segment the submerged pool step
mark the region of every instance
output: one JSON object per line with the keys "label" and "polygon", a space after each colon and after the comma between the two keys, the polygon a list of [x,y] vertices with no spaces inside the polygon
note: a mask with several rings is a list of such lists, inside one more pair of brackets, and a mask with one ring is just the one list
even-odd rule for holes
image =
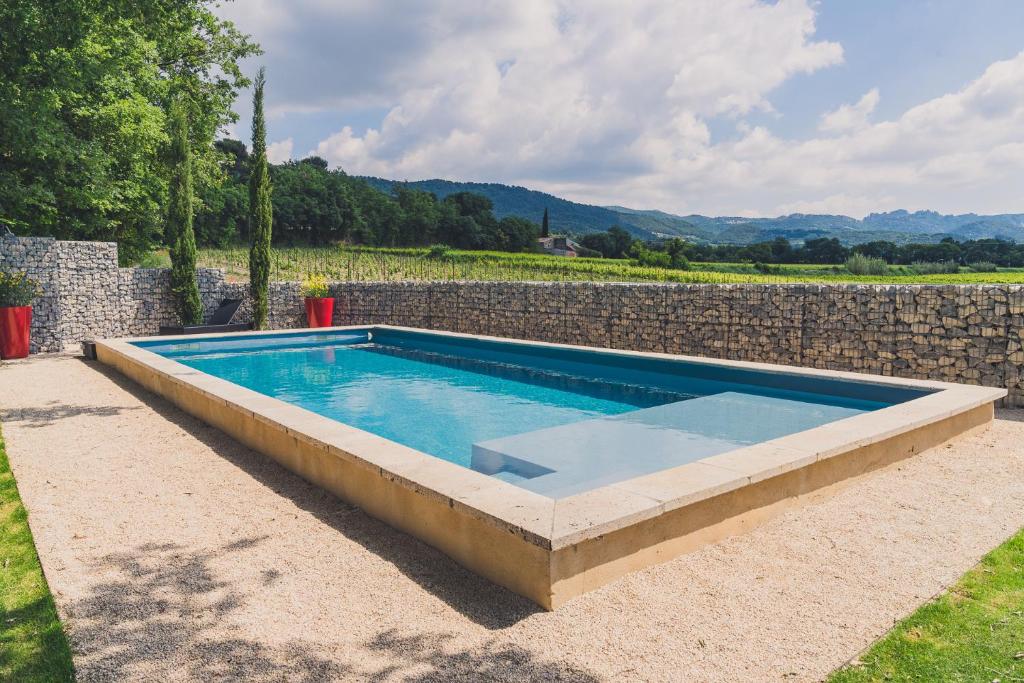
{"label": "submerged pool step", "polygon": [[561,498],[597,487],[670,468],[745,446],[784,436],[863,412],[855,409],[733,392],[725,392],[679,402],[525,433],[473,444],[472,469],[494,475],[532,491],[555,498]]}

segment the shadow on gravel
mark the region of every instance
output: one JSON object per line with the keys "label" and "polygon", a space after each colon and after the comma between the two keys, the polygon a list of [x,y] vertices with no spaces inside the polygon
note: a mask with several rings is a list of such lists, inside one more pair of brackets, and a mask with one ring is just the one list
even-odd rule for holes
{"label": "shadow on gravel", "polygon": [[344,662],[356,652],[327,652],[318,644],[297,641],[271,647],[248,637],[244,631],[224,637],[223,620],[246,605],[243,594],[211,573],[210,560],[259,545],[266,537],[252,537],[203,553],[190,553],[174,543],[151,544],[101,558],[94,570],[110,578],[94,586],[89,596],[70,605],[78,676],[83,680],[137,680],[150,675],[156,679],[169,674],[183,674],[187,680],[300,681],[369,680],[398,679],[408,681],[490,680],[553,680],[586,683],[598,680],[590,674],[552,662],[537,661],[535,654],[519,646],[489,642],[474,648],[452,648],[453,635],[430,634],[405,637],[393,631],[385,631],[360,647],[367,653],[390,663],[377,670],[366,670]]}
{"label": "shadow on gravel", "polygon": [[1017,409],[1000,408],[995,409],[995,419],[1016,422],[1024,422],[1024,409],[1016,408]]}
{"label": "shadow on gravel", "polygon": [[491,630],[504,629],[541,610],[536,604],[467,570],[436,549],[367,515],[360,510],[285,469],[272,460],[247,448],[218,430],[183,412],[164,399],[149,392],[111,368],[95,362],[87,362],[88,367],[100,373],[144,403],[162,417],[183,429],[219,455],[280,495],[286,497],[327,525],[393,564],[406,576],[474,622]]}
{"label": "shadow on gravel", "polygon": [[[141,675],[159,676],[171,666],[186,666],[188,680],[272,680],[319,681],[347,678],[352,672],[302,646],[269,647],[243,637],[215,638],[208,633],[224,616],[242,605],[241,595],[212,575],[207,562],[241,547],[236,544],[204,553],[185,554],[175,543],[157,545],[151,544],[103,558],[95,569],[112,577],[107,581],[93,586],[90,596],[68,606],[74,625],[72,632],[78,676],[85,680],[132,680]],[[259,543],[262,539],[246,539],[247,544]]]}
{"label": "shadow on gravel", "polygon": [[46,407],[0,410],[0,422],[13,423],[21,423],[30,428],[38,428],[50,426],[61,420],[81,416],[109,417],[118,415],[126,411],[137,410],[138,407],[96,406],[71,405],[52,400]]}

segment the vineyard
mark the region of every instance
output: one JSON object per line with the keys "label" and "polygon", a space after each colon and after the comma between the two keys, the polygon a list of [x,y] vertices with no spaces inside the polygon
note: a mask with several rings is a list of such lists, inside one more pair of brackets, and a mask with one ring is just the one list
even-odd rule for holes
{"label": "vineyard", "polygon": [[[840,265],[791,264],[766,266],[746,263],[693,263],[690,270],[682,270],[639,266],[625,260],[590,258],[572,258],[535,254],[415,248],[296,247],[273,249],[271,279],[279,281],[298,281],[308,274],[320,274],[332,280],[363,281],[427,281],[432,280],[662,282],[721,284],[738,283],[812,283],[838,282],[904,284],[919,283],[942,284],[1024,284],[1024,269],[1001,269],[996,272],[965,272],[920,275],[903,266],[890,266],[887,275],[853,275]],[[245,281],[248,276],[248,249],[238,248],[200,250],[199,266],[224,269],[230,281]],[[146,264],[154,266],[167,265],[166,255],[158,253]]]}

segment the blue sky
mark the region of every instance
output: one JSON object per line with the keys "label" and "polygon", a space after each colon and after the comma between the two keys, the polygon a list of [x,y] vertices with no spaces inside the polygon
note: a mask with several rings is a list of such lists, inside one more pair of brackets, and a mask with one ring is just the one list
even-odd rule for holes
{"label": "blue sky", "polygon": [[876,86],[883,95],[874,113],[879,117],[892,119],[916,104],[955,90],[975,78],[992,62],[1013,57],[1024,49],[1024,3],[1016,0],[981,0],[974,2],[959,0],[826,0],[817,7],[816,36],[841,43],[844,50],[844,64],[794,79],[780,86],[770,97],[782,116],[772,123],[779,134],[796,137],[812,135],[820,113],[855,99]]}
{"label": "blue sky", "polygon": [[[865,213],[898,208],[987,213],[1024,211],[1024,1],[986,0],[968,3],[946,0],[778,0],[660,0],[568,2],[553,0],[465,3],[450,0],[416,3],[315,0],[245,0],[220,10],[261,43],[266,53],[246,66],[268,66],[269,137],[276,160],[317,153],[344,170],[410,180],[430,177],[517,183],[586,202],[709,214],[768,215],[795,212]],[[246,93],[237,106],[242,119],[233,133],[246,139],[250,112]]]}

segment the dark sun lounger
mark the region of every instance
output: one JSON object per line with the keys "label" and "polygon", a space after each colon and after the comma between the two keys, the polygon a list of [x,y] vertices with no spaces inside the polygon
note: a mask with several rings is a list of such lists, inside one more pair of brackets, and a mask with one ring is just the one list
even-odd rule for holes
{"label": "dark sun lounger", "polygon": [[206,324],[191,326],[160,326],[159,335],[180,335],[243,331],[252,329],[252,323],[232,323],[231,321],[242,303],[242,299],[224,299]]}

